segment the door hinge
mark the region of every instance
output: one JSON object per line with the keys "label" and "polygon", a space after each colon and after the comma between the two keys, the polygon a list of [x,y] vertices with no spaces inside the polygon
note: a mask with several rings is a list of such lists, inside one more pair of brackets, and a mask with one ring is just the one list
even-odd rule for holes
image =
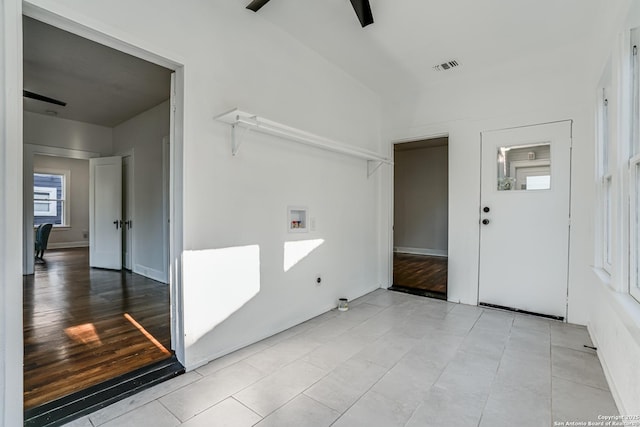
{"label": "door hinge", "polygon": [[177,108],[176,105],[176,92],[173,92],[171,95],[171,105],[170,103],[172,112],[175,112]]}
{"label": "door hinge", "polygon": [[637,50],[637,45],[634,45],[632,49],[632,52],[633,56],[637,56],[638,48]]}

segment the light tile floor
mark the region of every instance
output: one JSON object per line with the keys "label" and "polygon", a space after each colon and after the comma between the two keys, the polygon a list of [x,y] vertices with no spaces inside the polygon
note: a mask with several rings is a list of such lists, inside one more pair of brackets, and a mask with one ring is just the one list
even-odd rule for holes
{"label": "light tile floor", "polygon": [[555,421],[578,421],[597,420],[597,416],[618,414],[596,353],[582,345],[592,345],[585,328],[533,317],[451,303],[382,290],[378,290],[352,302],[348,312],[331,311],[295,327],[212,362],[196,370],[154,387],[68,424],[72,426],[189,426],[315,426],[382,427],[405,426],[550,426]]}

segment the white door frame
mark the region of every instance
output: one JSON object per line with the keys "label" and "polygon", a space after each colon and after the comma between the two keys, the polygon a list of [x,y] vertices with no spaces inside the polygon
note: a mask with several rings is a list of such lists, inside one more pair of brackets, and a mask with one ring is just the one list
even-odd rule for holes
{"label": "white door frame", "polygon": [[23,245],[23,193],[22,188],[23,138],[22,59],[21,2],[17,0],[0,0],[0,37],[3,41],[3,46],[0,50],[0,80],[2,84],[0,92],[0,150],[0,211],[2,217],[0,224],[0,345],[2,349],[0,356],[0,425],[23,425],[23,330],[22,261]]}
{"label": "white door frame", "polygon": [[[181,270],[181,255],[183,251],[183,177],[184,82],[185,78],[184,61],[178,54],[168,53],[162,45],[146,42],[144,47],[139,45],[140,41],[123,32],[109,34],[103,31],[113,32],[114,29],[92,28],[95,22],[75,13],[71,9],[65,10],[64,14],[52,12],[30,3],[26,0],[21,2],[17,0],[1,0],[3,5],[12,1],[8,8],[17,7],[17,11],[27,16],[109,47],[167,68],[173,70],[171,98],[172,98],[171,131],[170,135],[172,148],[170,175],[171,173],[170,206],[172,214],[169,250],[172,268],[170,278],[172,347],[178,360],[184,365],[185,359]],[[19,89],[7,96],[7,100],[20,112],[10,112],[21,117],[17,123],[22,124],[22,38],[11,33],[5,45],[10,44],[9,48],[18,54],[13,57],[18,59],[15,76],[12,81]],[[21,35],[21,21],[17,24],[12,24]],[[22,390],[11,389],[11,392],[22,396]],[[18,176],[22,176],[22,167],[20,163]],[[10,368],[21,370],[21,365]],[[16,17],[10,16],[5,22]],[[20,328],[22,323],[15,322]],[[4,29],[6,35],[9,29]]]}
{"label": "white door frame", "polygon": [[[392,160],[392,164],[386,169],[390,171],[387,181],[388,185],[388,191],[389,199],[387,204],[389,221],[388,228],[389,232],[387,246],[388,251],[387,258],[388,265],[387,278],[389,286],[393,285],[393,263],[394,241],[394,225],[395,221],[394,214],[394,203],[395,199],[394,188],[395,182],[394,178],[395,170],[395,154],[394,145],[399,144],[441,138],[449,138],[449,131],[439,131],[416,137],[394,140],[389,144],[390,150],[389,156]],[[448,211],[450,214],[450,204],[451,198],[448,193]],[[451,224],[450,217],[448,223]],[[450,167],[448,169],[450,174]]]}
{"label": "white door frame", "polygon": [[170,210],[171,202],[170,198],[171,178],[171,150],[170,137],[168,136],[164,136],[162,142],[162,212],[163,253],[163,272],[165,279],[165,283],[169,283],[169,279],[170,275],[169,270],[170,265],[169,254],[169,245],[171,232],[170,227]]}
{"label": "white door frame", "polygon": [[[123,167],[124,165],[124,159],[129,157],[128,168],[127,182],[124,183],[127,193],[123,193],[123,203],[125,203],[130,214],[128,218],[123,217],[123,221],[132,221],[132,224],[135,224],[135,203],[129,203],[129,200],[135,200],[135,150],[136,149],[132,148],[131,149],[117,154],[123,158]],[[135,234],[133,227],[127,228],[127,238],[128,242],[123,241],[123,245],[126,244],[128,249],[131,254],[131,259],[130,270],[133,271],[133,267],[135,264],[135,250],[134,252],[135,240],[132,235]],[[123,261],[123,268],[126,268],[124,260]],[[127,225],[123,223],[123,230]]]}
{"label": "white door frame", "polygon": [[[482,137],[483,133],[492,132],[514,130],[525,128],[562,123],[569,123],[569,136],[570,140],[569,144],[568,187],[568,197],[567,201],[568,205],[568,215],[567,254],[566,295],[564,317],[563,321],[568,323],[569,307],[569,289],[571,269],[569,265],[571,257],[571,225],[570,220],[572,216],[572,198],[573,188],[572,184],[573,154],[573,137],[574,119],[558,120],[544,121],[518,126],[517,125],[505,127],[491,128],[481,131],[480,138],[481,149],[480,154],[480,181],[482,181],[482,170],[483,166],[482,145],[483,141]],[[478,270],[477,294],[477,299],[476,304],[480,306],[480,283],[481,279],[480,270]],[[478,212],[481,218],[482,196],[482,182],[480,182],[480,196],[478,208]],[[479,220],[478,235],[478,241],[481,245],[482,237],[482,227]],[[478,253],[478,269],[481,267],[480,254],[480,250]],[[519,164],[525,164],[529,161],[520,161]]]}

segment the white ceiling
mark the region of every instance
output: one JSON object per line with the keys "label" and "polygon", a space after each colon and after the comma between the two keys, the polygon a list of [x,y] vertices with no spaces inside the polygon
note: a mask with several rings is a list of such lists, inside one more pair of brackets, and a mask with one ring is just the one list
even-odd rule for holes
{"label": "white ceiling", "polygon": [[[459,79],[488,72],[509,63],[554,60],[549,67],[563,67],[553,55],[554,50],[586,44],[595,35],[599,16],[611,3],[603,0],[370,0],[375,23],[362,29],[349,0],[272,0],[256,14],[247,10],[254,18],[268,21],[315,51],[381,96],[394,96],[438,84],[444,80]],[[109,126],[113,126],[169,98],[169,70],[84,39],[29,18],[24,18],[24,89],[68,102],[65,108],[25,98],[25,110],[38,113],[55,111],[59,117]],[[433,70],[433,66],[452,59],[458,60],[461,66],[451,71],[439,72]],[[237,7],[244,8],[251,0],[237,1]]]}
{"label": "white ceiling", "polygon": [[57,117],[112,127],[168,99],[170,91],[170,70],[77,36],[24,16],[24,89],[36,93],[67,102],[65,107],[31,99],[24,97],[24,110],[37,113],[57,115]]}
{"label": "white ceiling", "polygon": [[[269,21],[316,51],[373,90],[383,95],[391,93],[399,87],[427,87],[454,76],[468,75],[512,61],[521,61],[527,57],[543,60],[546,53],[562,47],[583,43],[595,34],[600,13],[607,5],[607,0],[370,0],[375,23],[363,29],[358,22],[349,0],[272,0],[256,14],[256,18]],[[460,67],[448,72],[435,72],[432,66],[455,58],[461,63]],[[243,0],[239,6],[246,6],[250,0]]]}

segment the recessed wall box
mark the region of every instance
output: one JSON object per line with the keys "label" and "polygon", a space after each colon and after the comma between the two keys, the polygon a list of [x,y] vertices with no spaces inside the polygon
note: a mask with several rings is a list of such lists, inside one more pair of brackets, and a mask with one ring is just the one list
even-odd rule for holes
{"label": "recessed wall box", "polygon": [[288,232],[308,232],[308,226],[307,222],[308,216],[307,208],[298,206],[291,206],[287,208],[288,228]]}

